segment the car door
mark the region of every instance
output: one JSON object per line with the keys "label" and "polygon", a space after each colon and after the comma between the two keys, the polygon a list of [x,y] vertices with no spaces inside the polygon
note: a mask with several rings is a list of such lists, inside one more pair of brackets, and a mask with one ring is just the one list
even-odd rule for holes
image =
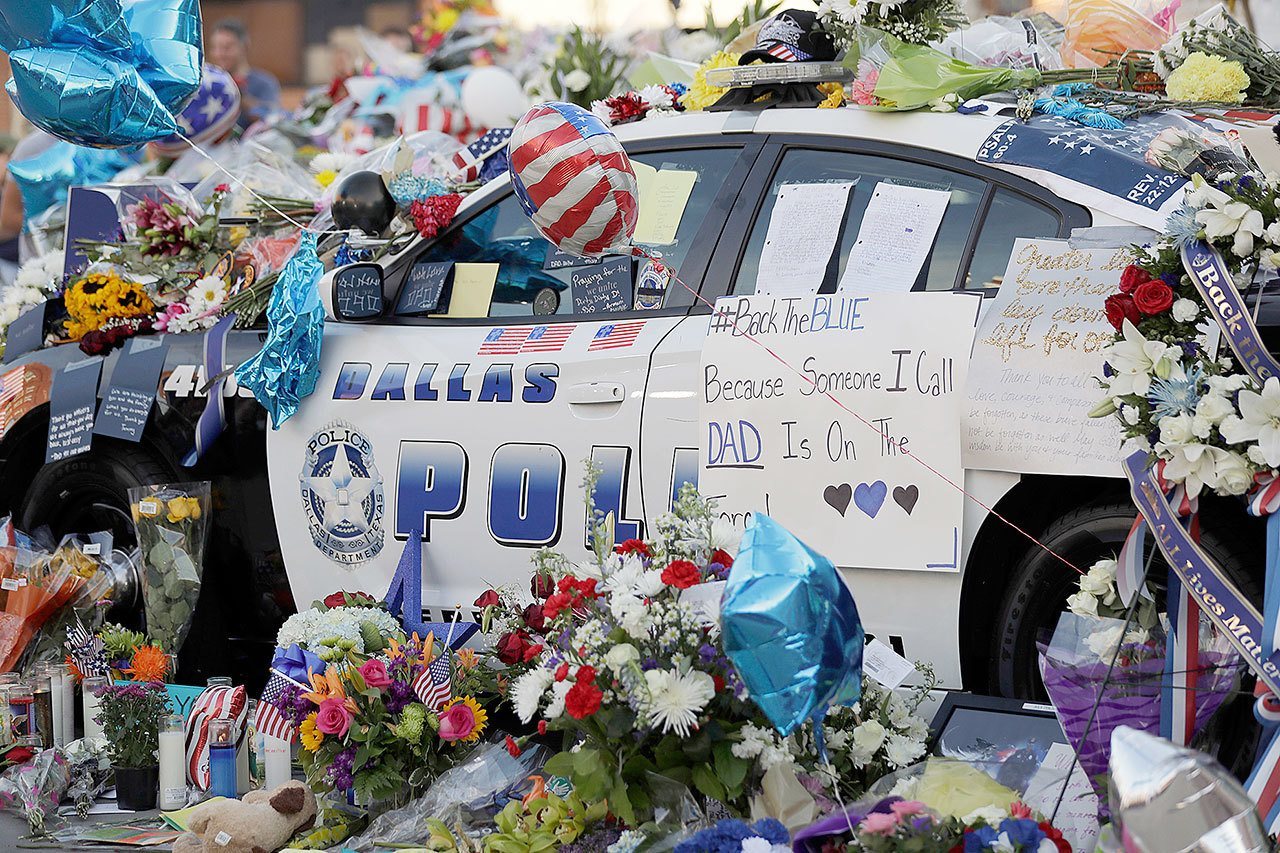
{"label": "car door", "polygon": [[[464,214],[448,231],[387,272],[391,305],[372,323],[330,323],[326,329],[320,385],[298,414],[270,439],[272,480],[290,581],[299,597],[354,585],[378,594],[387,588],[405,541],[415,534],[423,539],[423,605],[446,607],[471,601],[486,586],[524,582],[532,549],[552,545],[575,557],[586,555],[586,512],[582,483],[588,459],[597,466],[596,509],[613,517],[617,539],[642,535],[639,445],[642,406],[653,348],[687,314],[693,293],[671,286],[656,308],[584,312],[570,282],[599,267],[566,266],[573,261],[555,256],[508,191]],[[698,287],[728,207],[721,203],[742,156],[741,143],[697,139],[633,145],[632,158],[659,173],[685,173],[693,183],[676,228],[651,247]],[[469,287],[493,288],[478,316],[441,316],[409,303],[403,281],[432,264],[452,265],[438,312],[450,313]],[[635,279],[644,260],[619,259]]]}
{"label": "car door", "polygon": [[[943,153],[858,139],[798,135],[793,137],[769,137],[723,230],[692,314],[657,347],[643,418],[642,450],[646,459],[644,490],[647,515],[663,508],[683,482],[696,482],[699,469],[699,406],[705,390],[699,362],[714,299],[722,295],[754,293],[760,256],[779,189],[785,184],[835,181],[856,183],[832,264],[830,280],[840,281],[874,185],[880,180],[949,191],[952,196],[931,251],[914,285],[915,290],[972,290],[995,293],[1016,236],[1066,236],[1072,227],[1090,224],[1086,210],[1060,201],[1029,183]],[[844,570],[867,628],[912,658],[933,661],[945,684],[959,687],[958,620],[961,575],[873,570],[849,567]],[[983,519],[975,505],[966,508],[966,543]],[[650,464],[651,459],[670,459],[670,464]],[[741,528],[744,519],[728,519]]]}

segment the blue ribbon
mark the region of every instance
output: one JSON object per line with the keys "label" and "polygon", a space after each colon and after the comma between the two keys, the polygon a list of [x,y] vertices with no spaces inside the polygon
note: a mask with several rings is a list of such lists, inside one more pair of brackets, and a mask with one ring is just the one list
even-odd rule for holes
{"label": "blue ribbon", "polygon": [[1267,516],[1265,561],[1264,624],[1263,635],[1267,652],[1272,655],[1280,645],[1277,639],[1277,630],[1280,630],[1280,513],[1273,513]]}
{"label": "blue ribbon", "polygon": [[1206,305],[1209,312],[1221,329],[1231,348],[1251,377],[1261,384],[1273,376],[1280,376],[1280,364],[1271,357],[1263,343],[1222,256],[1214,247],[1202,240],[1190,240],[1182,246],[1181,255],[1184,268]]}
{"label": "blue ribbon", "polygon": [[296,643],[286,648],[277,647],[270,668],[290,679],[303,685],[309,685],[309,674],[323,674],[327,668],[323,660],[316,655],[302,648]]}
{"label": "blue ribbon", "polygon": [[1148,462],[1149,456],[1145,451],[1137,451],[1125,459],[1124,470],[1130,482],[1132,498],[1152,529],[1160,550],[1200,608],[1216,625],[1270,690],[1280,696],[1280,655],[1264,653],[1263,621],[1261,615],[1222,574],[1220,570],[1190,537],[1169,505]]}
{"label": "blue ribbon", "polygon": [[208,390],[205,407],[196,424],[193,448],[183,460],[184,467],[193,467],[223,431],[226,424],[223,391],[225,380],[223,373],[227,337],[238,315],[233,312],[222,318],[205,333],[203,349],[205,377],[215,377]]}

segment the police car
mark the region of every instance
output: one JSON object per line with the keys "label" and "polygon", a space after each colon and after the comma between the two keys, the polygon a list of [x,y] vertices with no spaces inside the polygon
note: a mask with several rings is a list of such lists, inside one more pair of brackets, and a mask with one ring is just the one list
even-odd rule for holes
{"label": "police car", "polygon": [[[1016,237],[1068,238],[1073,228],[1124,223],[1115,216],[1056,195],[1040,183],[974,159],[1001,121],[998,117],[808,109],[695,113],[647,119],[615,129],[635,164],[697,175],[662,253],[680,276],[650,308],[578,313],[566,287],[573,273],[536,232],[504,177],[468,196],[452,226],[432,241],[420,240],[381,262],[382,304],[371,311],[332,299],[334,272],[320,285],[330,312],[317,391],[279,431],[267,431],[263,410],[232,385],[225,390],[228,429],[194,469],[181,469],[205,382],[197,338],[172,338],[154,419],[140,445],[95,439],[92,453],[42,466],[48,407],[37,407],[6,427],[0,446],[0,496],[24,523],[85,530],[112,524],[127,537],[124,491],[143,482],[213,479],[217,498],[203,596],[184,663],[196,671],[237,669],[258,679],[276,627],[289,611],[337,589],[385,590],[409,536],[423,538],[423,604],[437,618],[492,585],[525,583],[533,550],[547,545],[585,558],[584,459],[600,467],[596,507],[614,515],[618,540],[640,535],[699,469],[700,352],[716,297],[752,293],[771,212],[782,184],[824,181],[890,182],[950,190],[951,198],[915,290],[996,292]],[[932,662],[946,687],[1025,697],[1037,696],[1036,640],[1053,625],[1076,578],[1062,564],[982,508],[982,503],[1079,566],[1116,553],[1135,515],[1123,481],[968,471],[959,572],[943,573],[844,568],[868,630],[909,658]],[[486,316],[450,317],[419,310],[409,284],[448,261],[495,278]],[[1224,566],[1261,565],[1238,509],[1218,514],[1207,500],[1204,544]],[[837,255],[842,269],[871,193],[854,192]],[[243,331],[228,340],[228,364],[255,353],[263,333]],[[77,355],[64,346],[20,361],[57,367]],[[1246,592],[1258,592],[1257,579],[1242,578]]]}

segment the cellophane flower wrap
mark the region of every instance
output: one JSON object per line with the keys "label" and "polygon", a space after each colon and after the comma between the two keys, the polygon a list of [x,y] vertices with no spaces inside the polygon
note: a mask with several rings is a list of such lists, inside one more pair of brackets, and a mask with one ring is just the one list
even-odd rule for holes
{"label": "cellophane flower wrap", "polygon": [[56,816],[59,803],[68,789],[71,779],[71,770],[69,762],[61,750],[47,749],[37,753],[27,762],[7,769],[0,776],[0,808],[20,810],[26,818],[32,835],[40,836],[47,833],[47,823]]}
{"label": "cellophane flower wrap", "polygon": [[129,489],[131,510],[137,531],[142,563],[144,608],[149,636],[168,653],[176,654],[186,638],[201,587],[210,503],[210,482],[143,486]]}
{"label": "cellophane flower wrap", "polygon": [[[611,812],[633,827],[652,816],[651,779],[673,778],[707,797],[741,809],[757,777],[756,760],[736,753],[747,724],[769,725],[751,701],[720,645],[717,606],[739,537],[690,486],[684,487],[671,512],[657,519],[654,539],[616,544],[606,520],[596,517],[594,562],[580,566],[551,551],[539,552],[534,586],[538,599],[523,612],[524,625],[498,638],[496,656],[519,674],[509,686],[508,696],[518,716],[528,724],[538,719],[539,729],[564,732],[566,751],[552,758],[546,772],[570,778],[584,802],[607,798]],[[593,494],[597,470],[589,469],[584,493]]]}

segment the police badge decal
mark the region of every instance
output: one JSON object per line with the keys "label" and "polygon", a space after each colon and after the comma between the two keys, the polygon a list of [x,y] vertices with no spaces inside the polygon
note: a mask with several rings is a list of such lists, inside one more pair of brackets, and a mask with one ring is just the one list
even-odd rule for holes
{"label": "police badge decal", "polygon": [[348,565],[364,562],[377,556],[384,544],[383,517],[385,505],[382,480],[374,462],[372,445],[368,438],[351,425],[341,421],[335,421],[316,431],[307,444],[307,454],[299,477],[302,501],[313,541],[317,548],[335,562]]}

